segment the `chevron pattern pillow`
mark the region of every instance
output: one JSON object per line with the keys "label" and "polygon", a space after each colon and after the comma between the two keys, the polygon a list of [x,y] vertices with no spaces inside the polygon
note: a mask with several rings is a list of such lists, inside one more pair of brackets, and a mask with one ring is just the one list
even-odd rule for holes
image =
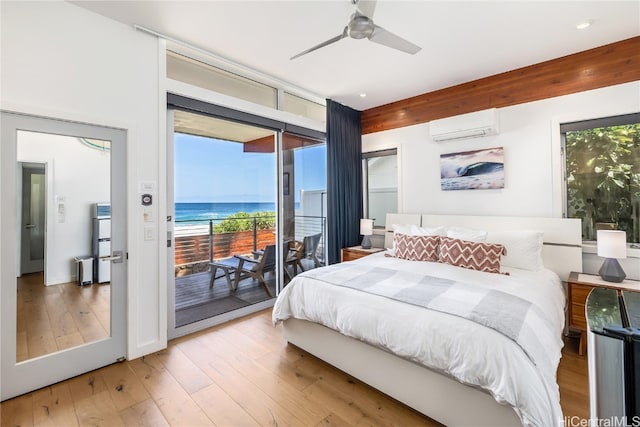
{"label": "chevron pattern pillow", "polygon": [[445,237],[440,237],[440,244],[439,261],[444,263],[469,269],[493,273],[500,273],[500,260],[502,255],[506,255],[506,250],[504,246],[500,244],[479,242],[473,242]]}
{"label": "chevron pattern pillow", "polygon": [[438,249],[440,238],[439,236],[405,235],[407,234],[396,233],[394,237],[395,257],[408,260],[419,261],[429,261],[438,262]]}

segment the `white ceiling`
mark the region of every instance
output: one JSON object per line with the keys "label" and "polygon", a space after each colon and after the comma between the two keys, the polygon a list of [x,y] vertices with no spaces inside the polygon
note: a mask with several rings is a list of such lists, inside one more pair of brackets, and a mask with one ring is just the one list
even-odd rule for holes
{"label": "white ceiling", "polygon": [[[72,1],[77,5],[129,25],[136,24],[183,41],[307,90],[324,98],[330,98],[356,109],[362,110],[488,76],[640,35],[640,1],[411,1],[379,0],[373,18],[376,24],[422,47],[416,55],[409,55],[366,40],[346,39],[294,60],[289,57],[341,33],[355,9],[349,0],[299,1],[223,1],[130,1]],[[575,25],[586,20],[593,20],[593,25],[585,30],[577,31]]]}

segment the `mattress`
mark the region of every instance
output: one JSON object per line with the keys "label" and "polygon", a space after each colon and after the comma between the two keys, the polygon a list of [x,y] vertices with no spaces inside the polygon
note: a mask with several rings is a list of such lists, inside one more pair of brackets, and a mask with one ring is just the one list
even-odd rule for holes
{"label": "mattress", "polygon": [[561,282],[555,273],[548,270],[531,271],[505,268],[510,275],[481,272],[439,263],[401,260],[379,253],[346,263],[355,267],[370,266],[453,280],[485,289],[505,290],[535,303],[546,320],[538,326],[550,329],[548,335],[554,338],[544,344],[545,363],[533,359],[517,342],[494,329],[459,316],[343,286],[337,286],[321,279],[322,268],[297,275],[281,292],[274,306],[273,319],[275,324],[292,317],[321,324],[345,335],[365,342],[454,378],[464,384],[487,391],[500,403],[511,405],[525,426],[546,426],[561,425],[562,419],[556,375],[561,354],[565,299]]}

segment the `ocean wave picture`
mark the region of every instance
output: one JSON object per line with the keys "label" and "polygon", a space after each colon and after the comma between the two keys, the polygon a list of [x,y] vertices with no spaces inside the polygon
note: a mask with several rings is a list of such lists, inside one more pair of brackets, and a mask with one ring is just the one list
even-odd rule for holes
{"label": "ocean wave picture", "polygon": [[479,150],[445,154],[440,155],[441,181],[441,190],[445,191],[452,190],[487,189],[500,189],[504,188],[504,162],[503,147],[494,148]]}

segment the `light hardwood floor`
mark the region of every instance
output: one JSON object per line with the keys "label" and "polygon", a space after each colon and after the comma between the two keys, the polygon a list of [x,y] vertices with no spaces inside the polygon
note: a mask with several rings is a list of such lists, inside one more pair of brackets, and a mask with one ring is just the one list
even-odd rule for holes
{"label": "light hardwood floor", "polygon": [[78,286],[75,282],[44,286],[43,273],[31,273],[17,279],[17,343],[16,360],[21,361],[108,337],[110,325],[110,284],[97,284]]}
{"label": "light hardwood floor", "polygon": [[[434,426],[438,424],[283,341],[280,327],[274,328],[271,323],[271,310],[266,310],[256,314],[171,341],[167,350],[134,360],[112,365],[1,403],[1,426],[57,425],[62,426],[88,425],[95,426],[141,425],[148,426],[381,426]],[[564,349],[558,376],[565,415],[586,418],[588,414],[587,359],[577,354],[577,340],[568,339]]]}

